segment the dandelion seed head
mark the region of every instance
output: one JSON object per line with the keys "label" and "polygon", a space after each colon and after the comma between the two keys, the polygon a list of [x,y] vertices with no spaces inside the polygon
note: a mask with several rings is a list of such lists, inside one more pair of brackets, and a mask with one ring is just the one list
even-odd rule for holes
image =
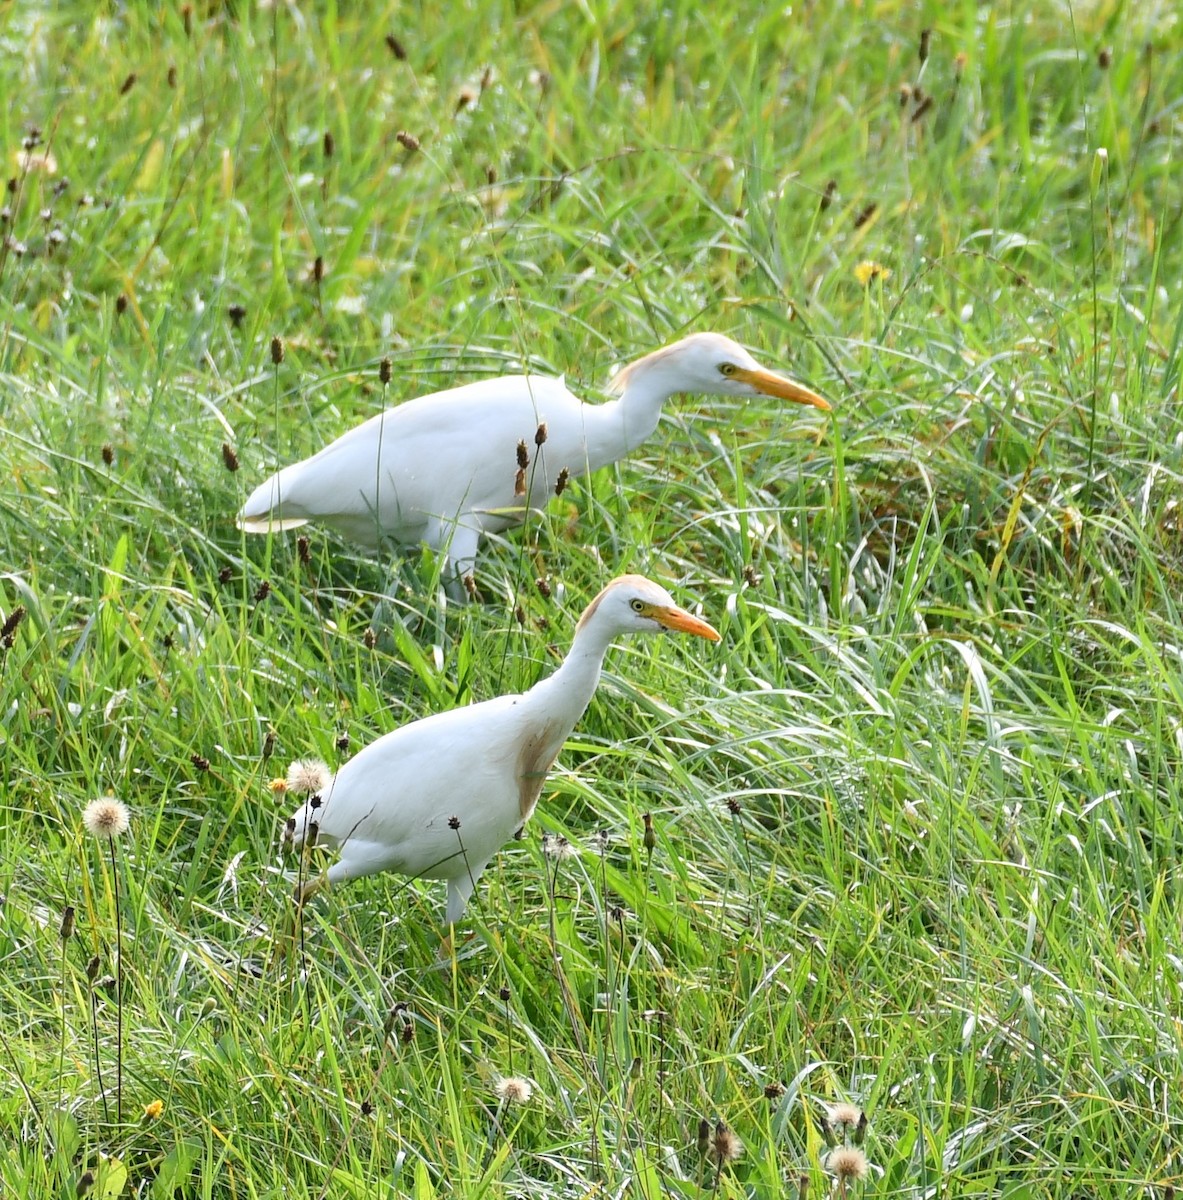
{"label": "dandelion seed head", "polygon": [[90,802],[84,811],[83,822],[86,831],[100,840],[111,840],[127,832],[130,824],[130,815],[126,804],[113,797],[102,797]]}
{"label": "dandelion seed head", "polygon": [[867,1177],[868,1171],[868,1161],[864,1152],[856,1147],[841,1146],[831,1151],[825,1162],[827,1171],[842,1181],[860,1181]]}
{"label": "dandelion seed head", "polygon": [[328,790],[332,782],[332,775],[326,763],[318,759],[294,760],[289,766],[285,782],[287,790],[296,794],[322,793]]}
{"label": "dandelion seed head", "polygon": [[500,1102],[510,1104],[525,1104],[531,1099],[533,1092],[533,1084],[527,1079],[516,1076],[506,1076],[497,1078],[493,1086],[494,1093]]}
{"label": "dandelion seed head", "polygon": [[853,1128],[857,1127],[863,1115],[861,1110],[855,1105],[847,1103],[842,1103],[831,1107],[828,1111],[828,1118],[831,1125],[839,1129],[846,1127]]}
{"label": "dandelion seed head", "polygon": [[721,1163],[727,1163],[737,1160],[743,1154],[743,1146],[741,1140],[724,1122],[720,1121],[715,1127],[712,1146],[715,1157]]}

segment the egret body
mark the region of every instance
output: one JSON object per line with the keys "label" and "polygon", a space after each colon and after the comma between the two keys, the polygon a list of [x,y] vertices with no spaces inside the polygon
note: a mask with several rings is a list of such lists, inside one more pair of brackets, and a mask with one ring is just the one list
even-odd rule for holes
{"label": "egret body", "polygon": [[624,575],[610,582],[584,611],[565,659],[556,671],[523,694],[503,696],[421,719],[384,735],[346,763],[318,797],[311,797],[287,822],[284,843],[299,850],[308,840],[311,825],[316,843],[337,847],[338,857],[323,876],[304,889],[303,898],[318,887],[389,870],[409,876],[447,880],[447,922],[458,921],[480,875],[502,845],[517,833],[534,810],[548,770],[594,694],[608,647],[617,635],[672,630],[715,640],[720,636],[710,625],[678,607],[665,589],[638,575]]}
{"label": "egret body", "polygon": [[[383,541],[405,546],[426,543],[436,553],[448,552],[454,580],[471,573],[481,537],[520,522],[529,508],[546,503],[563,469],[574,478],[622,458],[654,433],[665,401],[678,392],[745,397],[765,395],[828,410],[829,403],[803,385],[766,369],[733,340],[717,333],[697,333],[660,349],[621,369],[609,385],[619,398],[597,405],[583,403],[558,379],[542,376],[507,375],[420,397],[380,413],[337,439],[312,457],[282,469],[253,490],[236,518],[240,529],[255,533],[291,529],[312,521],[327,525],[364,547],[375,550]],[[525,443],[528,465],[520,470],[518,444]],[[545,441],[536,446],[536,433],[545,424]]]}

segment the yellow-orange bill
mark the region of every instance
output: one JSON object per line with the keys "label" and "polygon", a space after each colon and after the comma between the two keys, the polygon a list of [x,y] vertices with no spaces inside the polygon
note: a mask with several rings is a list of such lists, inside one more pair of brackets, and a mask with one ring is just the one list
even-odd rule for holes
{"label": "yellow-orange bill", "polygon": [[739,368],[734,373],[732,377],[748,384],[764,394],[817,408],[824,411],[831,411],[831,405],[823,397],[793,380],[770,371],[759,369],[747,369]]}
{"label": "yellow-orange bill", "polygon": [[687,633],[714,641],[720,640],[720,634],[706,622],[677,607],[653,608],[651,615],[656,621],[669,630]]}

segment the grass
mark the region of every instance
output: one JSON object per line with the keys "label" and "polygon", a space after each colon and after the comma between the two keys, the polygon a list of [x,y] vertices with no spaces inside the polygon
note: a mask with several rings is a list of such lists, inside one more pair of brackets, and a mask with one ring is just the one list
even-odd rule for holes
{"label": "grass", "polygon": [[[868,1111],[870,1175],[848,1195],[1163,1196],[1179,1181],[1183,675],[1180,645],[1180,110],[1183,69],[1170,6],[843,4],[726,10],[691,4],[412,7],[155,5],[12,4],[0,11],[6,204],[0,266],[0,612],[26,614],[0,655],[0,1005],[0,1191],[41,1196],[319,1197],[485,1195],[771,1196],[842,1189],[824,1173],[826,1106],[849,1099]],[[375,562],[313,529],[306,563],[291,538],[244,539],[231,514],[263,475],[401,398],[525,365],[593,394],[613,365],[702,327],[727,331],[834,398],[829,424],[764,403],[675,402],[655,439],[483,551],[480,606],[446,606],[428,559]],[[296,756],[338,761],[400,721],[533,683],[606,577],[628,569],[660,577],[722,629],[721,647],[625,643],[555,770],[525,841],[507,846],[481,880],[454,963],[438,966],[439,887],[378,876],[318,900],[295,939],[271,780]],[[82,832],[82,808],[110,792],[133,812],[116,856]],[[734,1129],[745,1153],[724,1168],[697,1147],[700,1121]],[[539,831],[568,836],[576,856],[546,857]],[[532,1081],[528,1102],[503,1097],[505,1076]],[[122,1005],[116,988],[116,897],[123,928]]]}

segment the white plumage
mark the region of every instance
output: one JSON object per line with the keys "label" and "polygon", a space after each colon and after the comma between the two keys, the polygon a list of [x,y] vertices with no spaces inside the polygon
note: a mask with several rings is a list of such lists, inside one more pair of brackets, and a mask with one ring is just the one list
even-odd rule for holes
{"label": "white plumage", "polygon": [[641,576],[625,575],[611,581],[582,613],[570,650],[558,670],[522,695],[509,695],[424,718],[386,734],[345,764],[319,797],[309,799],[287,822],[285,843],[298,849],[306,843],[310,824],[316,841],[338,848],[338,859],[304,891],[305,897],[324,881],[335,883],[387,870],[410,876],[448,881],[447,922],[458,921],[483,869],[533,812],[548,770],[595,692],[605,654],[613,638],[624,633],[675,630],[715,640],[720,636],[710,625],[677,607],[667,591]]}
{"label": "white plumage", "polygon": [[[371,550],[386,541],[401,545],[427,544],[435,553],[448,551],[454,580],[471,572],[482,533],[499,531],[521,521],[528,507],[544,504],[553,493],[561,470],[578,477],[623,457],[654,433],[665,400],[682,392],[751,397],[763,394],[828,410],[825,399],[792,380],[762,368],[740,345],[720,334],[700,332],[646,356],[620,371],[609,386],[620,398],[598,405],[584,404],[560,380],[542,376],[504,376],[417,398],[379,414],[335,440],[313,457],[284,468],[253,490],[236,518],[240,529],[255,533],[291,529],[313,520],[331,527]],[[519,477],[518,442],[524,442],[531,462]],[[535,447],[536,432],[545,423],[546,443]]]}

